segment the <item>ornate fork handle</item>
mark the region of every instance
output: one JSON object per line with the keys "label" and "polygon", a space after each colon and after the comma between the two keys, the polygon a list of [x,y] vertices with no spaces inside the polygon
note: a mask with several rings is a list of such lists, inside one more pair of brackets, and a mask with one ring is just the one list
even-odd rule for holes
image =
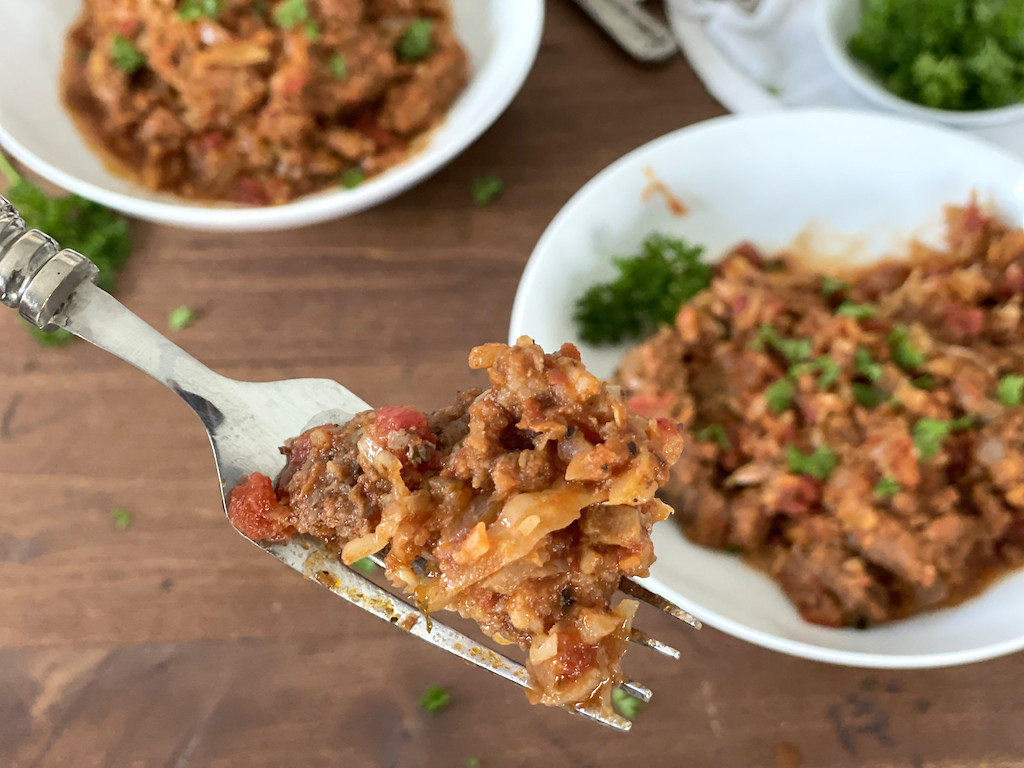
{"label": "ornate fork handle", "polygon": [[99,274],[98,268],[86,257],[75,251],[61,248],[52,238],[38,230],[29,230],[9,201],[0,196],[0,302],[19,311],[22,317],[40,329],[50,331],[61,326],[61,313],[73,293],[85,283],[95,283]]}

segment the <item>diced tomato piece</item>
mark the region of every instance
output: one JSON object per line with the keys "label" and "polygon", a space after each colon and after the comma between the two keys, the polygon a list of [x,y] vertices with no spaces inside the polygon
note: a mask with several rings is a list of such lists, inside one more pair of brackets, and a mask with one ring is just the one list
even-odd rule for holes
{"label": "diced tomato piece", "polygon": [[387,406],[377,411],[374,425],[378,434],[382,436],[394,431],[411,431],[426,439],[432,439],[427,418],[423,412],[415,408],[407,406]]}
{"label": "diced tomato piece", "polygon": [[584,643],[581,638],[561,632],[558,636],[558,655],[562,676],[572,679],[576,678],[595,666],[598,647]]}
{"label": "diced tomato piece", "polygon": [[985,318],[983,310],[977,307],[968,307],[956,302],[949,302],[944,310],[945,322],[950,331],[962,337],[972,338],[977,336],[984,330]]}
{"label": "diced tomato piece", "polygon": [[966,233],[976,232],[982,229],[988,222],[990,217],[983,212],[975,203],[971,203],[964,210],[963,216],[961,224],[962,230]]}
{"label": "diced tomato piece", "polygon": [[1001,290],[1002,297],[1006,299],[1011,298],[1016,295],[1024,294],[1024,268],[1019,264],[1013,262],[1006,270],[1002,281]]}
{"label": "diced tomato piece", "polygon": [[630,398],[627,402],[627,407],[635,413],[641,416],[651,418],[667,412],[672,402],[673,396],[668,393],[660,395],[656,395],[648,393],[639,393]]}
{"label": "diced tomato piece", "polygon": [[681,434],[679,422],[669,418],[661,417],[657,419],[657,427],[661,432],[672,435],[677,435]]}
{"label": "diced tomato piece", "polygon": [[249,205],[266,205],[270,204],[271,200],[270,196],[264,184],[255,178],[250,176],[246,176],[239,179],[237,183],[234,197],[236,202]]}
{"label": "diced tomato piece", "polygon": [[358,131],[366,136],[374,142],[378,150],[384,150],[392,148],[398,143],[398,139],[395,135],[380,125],[372,113],[364,113],[354,122],[353,127]]}
{"label": "diced tomato piece", "polygon": [[562,345],[559,351],[560,355],[571,358],[577,361],[581,361],[581,356],[577,347],[573,344],[567,342]]}
{"label": "diced tomato piece", "polygon": [[283,519],[287,512],[287,508],[280,504],[269,477],[258,473],[254,473],[232,490],[228,512],[229,518],[234,526],[247,537],[256,541],[285,541],[291,536],[291,528]]}

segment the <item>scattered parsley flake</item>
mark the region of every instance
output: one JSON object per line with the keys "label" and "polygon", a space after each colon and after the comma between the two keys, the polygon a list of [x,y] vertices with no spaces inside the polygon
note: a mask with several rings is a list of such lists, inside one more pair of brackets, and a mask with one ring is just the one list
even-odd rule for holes
{"label": "scattered parsley flake", "polygon": [[977,423],[977,418],[971,414],[952,420],[922,418],[916,422],[912,432],[912,436],[921,460],[928,460],[937,455],[945,440],[951,433],[968,429]]}
{"label": "scattered parsley flake", "polygon": [[185,21],[197,21],[203,18],[214,20],[223,12],[226,0],[182,0],[177,12],[178,17]]}
{"label": "scattered parsley flake", "polygon": [[910,328],[905,325],[897,325],[889,335],[888,340],[892,359],[895,364],[904,370],[908,370],[921,367],[925,361],[925,355],[913,345],[910,339]]}
{"label": "scattered parsley flake", "polygon": [[407,63],[417,62],[427,57],[430,53],[433,45],[432,36],[434,21],[427,18],[418,18],[409,25],[396,45],[396,51],[400,60]]}
{"label": "scattered parsley flake", "polygon": [[836,315],[850,317],[858,321],[873,317],[878,312],[875,306],[867,304],[862,304],[846,301],[840,305],[836,311]]}
{"label": "scattered parsley flake", "polygon": [[275,6],[273,12],[274,20],[282,29],[291,30],[301,25],[309,38],[314,41],[319,38],[319,31],[309,11],[307,0],[283,0]]}
{"label": "scattered parsley flake", "polygon": [[789,368],[788,375],[796,379],[806,373],[821,373],[818,382],[818,388],[824,390],[832,386],[838,379],[841,373],[840,366],[832,359],[824,356],[808,362],[797,363]]}
{"label": "scattered parsley flake", "polygon": [[997,388],[997,400],[1005,406],[1020,406],[1024,400],[1024,376],[1016,375],[1007,375],[1000,378]]}
{"label": "scattered parsley flake", "polygon": [[471,194],[474,201],[477,206],[482,207],[486,206],[495,201],[504,192],[505,186],[501,178],[495,175],[484,175],[476,178],[472,181],[471,188]]}
{"label": "scattered parsley flake", "polygon": [[116,67],[128,75],[132,75],[146,65],[146,57],[134,44],[121,34],[117,34],[113,40],[110,53]]}
{"label": "scattered parsley flake", "polygon": [[873,409],[890,399],[889,393],[874,384],[866,384],[858,382],[851,383],[851,388],[855,401],[861,406],[869,409]]}
{"label": "scattered parsley flake", "polygon": [[759,329],[759,340],[766,346],[773,349],[785,358],[788,362],[793,363],[805,361],[810,357],[812,345],[810,339],[788,339],[783,337],[771,326],[767,324],[762,324]]}
{"label": "scattered parsley flake", "polygon": [[591,344],[615,343],[630,338],[641,338],[653,332],[663,324],[672,324],[683,304],[709,286],[712,279],[712,269],[702,261],[703,248],[681,239],[655,233],[644,239],[640,253],[634,256],[614,258],[614,262],[618,275],[610,282],[592,286],[576,302],[573,318],[581,338]]}
{"label": "scattered parsley flake", "polygon": [[478,758],[474,757],[469,757],[466,761],[466,768],[481,768],[481,762]]}
{"label": "scattered parsley flake", "polygon": [[342,80],[346,78],[348,74],[348,65],[347,58],[340,53],[336,52],[329,60],[327,64],[329,72],[337,80]]}
{"label": "scattered parsley flake", "polygon": [[125,509],[121,508],[118,508],[110,510],[109,514],[113,521],[115,528],[119,530],[125,530],[131,525],[134,519],[132,513]]}
{"label": "scattered parsley flake", "polygon": [[929,374],[924,374],[913,379],[912,383],[916,388],[928,391],[932,391],[935,386],[935,381],[933,376]]}
{"label": "scattered parsley flake", "polygon": [[822,279],[821,292],[826,297],[831,297],[836,294],[846,291],[849,287],[849,283],[841,279],[825,275]]}
{"label": "scattered parsley flake", "polygon": [[826,445],[822,445],[809,455],[805,455],[797,447],[790,445],[786,449],[787,463],[791,471],[809,476],[815,479],[823,481],[827,479],[837,464],[837,460],[833,451]]}
{"label": "scattered parsley flake", "polygon": [[[9,186],[4,195],[17,208],[28,229],[38,229],[53,237],[62,247],[71,249],[83,254],[96,264],[100,271],[98,286],[109,293],[114,293],[118,274],[131,253],[132,243],[126,219],[98,204],[76,195],[53,197],[23,178],[4,156],[0,153],[0,176],[4,177]],[[26,323],[33,337],[43,345],[52,347],[61,346],[74,338],[68,331],[61,329],[51,333],[45,333]]]}
{"label": "scattered parsley flake", "polygon": [[365,574],[372,573],[377,569],[376,564],[368,557],[352,562],[349,567]]}
{"label": "scattered parsley flake", "polygon": [[713,443],[723,450],[729,450],[731,447],[731,443],[723,426],[717,423],[712,423],[698,431],[696,435],[697,440],[701,442],[708,442]]}
{"label": "scattered parsley flake", "polygon": [[874,488],[874,495],[880,498],[889,498],[895,495],[901,491],[901,486],[898,481],[891,477],[886,476],[881,478]]}
{"label": "scattered parsley flake", "polygon": [[360,168],[354,167],[345,171],[342,177],[342,186],[350,190],[354,189],[362,185],[366,179],[366,173]]}
{"label": "scattered parsley flake", "polygon": [[644,707],[644,702],[619,688],[612,689],[612,704],[618,713],[629,720],[635,720],[637,716],[641,713]]}
{"label": "scattered parsley flake", "polygon": [[196,311],[190,307],[184,305],[176,308],[169,313],[168,324],[171,331],[180,331],[185,329],[194,324],[198,316]]}
{"label": "scattered parsley flake", "polygon": [[792,405],[794,392],[793,385],[786,379],[779,379],[767,388],[765,392],[765,399],[770,409],[777,415],[782,413]]}
{"label": "scattered parsley flake", "polygon": [[858,347],[855,353],[855,368],[857,372],[873,383],[879,382],[883,376],[883,369],[882,365],[874,361],[871,356],[870,351],[864,347]]}
{"label": "scattered parsley flake", "polygon": [[440,712],[449,706],[451,702],[451,698],[448,692],[443,688],[437,685],[431,685],[426,689],[419,702],[419,707],[424,711],[433,714]]}

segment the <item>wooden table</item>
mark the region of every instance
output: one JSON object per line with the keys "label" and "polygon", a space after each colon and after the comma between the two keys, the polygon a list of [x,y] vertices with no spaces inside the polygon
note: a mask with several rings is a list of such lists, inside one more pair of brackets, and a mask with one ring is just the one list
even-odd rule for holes
{"label": "wooden table", "polygon": [[[1024,656],[955,669],[915,672],[874,672],[821,665],[762,650],[709,629],[692,633],[648,612],[641,623],[685,651],[678,664],[634,650],[626,666],[657,693],[626,737],[556,711],[530,707],[521,692],[347,606],[252,548],[225,523],[207,441],[196,418],[171,393],[117,360],[82,343],[58,351],[39,348],[8,311],[0,314],[0,482],[0,767],[344,766],[461,767],[473,756],[486,768],[529,766],[899,767],[1024,766]],[[538,65],[517,101],[485,137],[427,184],[372,212],[299,232],[241,237],[192,233],[139,224],[135,229],[138,249],[122,282],[121,300],[161,329],[171,308],[186,303],[201,309],[201,322],[174,337],[192,353],[231,377],[259,380],[301,376],[334,377],[376,404],[405,402],[433,409],[476,380],[464,362],[472,345],[505,338],[514,290],[527,257],[549,220],[577,188],[612,160],[651,138],[721,112],[681,58],[655,70],[637,67],[617,51],[568,4],[552,1]],[[473,207],[469,184],[480,173],[497,173],[507,182],[507,194],[489,209]],[[454,703],[438,716],[421,713],[416,702],[429,683],[449,689]],[[121,506],[135,515],[128,530],[116,530],[108,511]]]}

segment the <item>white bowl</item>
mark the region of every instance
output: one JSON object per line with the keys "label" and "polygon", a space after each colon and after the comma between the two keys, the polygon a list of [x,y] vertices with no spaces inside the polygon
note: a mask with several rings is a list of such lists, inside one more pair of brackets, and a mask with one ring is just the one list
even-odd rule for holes
{"label": "white bowl", "polygon": [[963,128],[982,128],[1024,120],[1024,103],[977,111],[956,111],[931,108],[903,99],[887,90],[879,78],[865,65],[852,57],[848,51],[848,43],[859,29],[862,9],[861,0],[819,0],[817,24],[819,36],[829,61],[845,82],[862,96],[881,107],[919,120],[935,122]]}
{"label": "white bowl", "polygon": [[[611,375],[626,346],[603,350],[581,343],[572,321],[573,303],[587,286],[613,276],[612,256],[635,252],[645,235],[656,229],[706,246],[708,259],[717,259],[732,245],[746,238],[770,250],[788,245],[800,234],[834,265],[839,258],[866,264],[905,243],[909,233],[931,242],[942,235],[941,209],[945,204],[966,202],[973,190],[1007,221],[1024,222],[1024,163],[992,147],[954,132],[872,113],[815,110],[720,118],[671,133],[621,158],[584,186],[558,214],[537,245],[520,283],[512,314],[510,338],[526,333],[550,350],[569,340],[577,344],[585,363],[601,376]],[[775,583],[733,556],[693,545],[671,521],[656,526],[654,538],[658,558],[647,584],[718,629],[766,647],[817,660],[867,667],[928,667],[976,661],[1024,648],[1024,570],[1009,576],[962,605],[864,631],[825,628],[805,623]],[[674,218],[658,195],[643,201],[648,168],[691,208],[687,216]]]}
{"label": "white bowl", "polygon": [[0,0],[0,72],[6,73],[0,80],[0,142],[9,152],[39,174],[66,189],[135,217],[162,223],[207,230],[256,231],[293,228],[347,215],[386,201],[430,176],[476,140],[502,113],[519,90],[533,63],[539,46],[544,16],[544,0],[452,0],[457,33],[469,53],[472,71],[471,82],[432,135],[426,148],[401,164],[351,190],[341,188],[310,195],[280,206],[246,207],[200,203],[152,191],[109,172],[97,155],[89,149],[61,103],[58,84],[65,34],[82,7],[83,0]]}

